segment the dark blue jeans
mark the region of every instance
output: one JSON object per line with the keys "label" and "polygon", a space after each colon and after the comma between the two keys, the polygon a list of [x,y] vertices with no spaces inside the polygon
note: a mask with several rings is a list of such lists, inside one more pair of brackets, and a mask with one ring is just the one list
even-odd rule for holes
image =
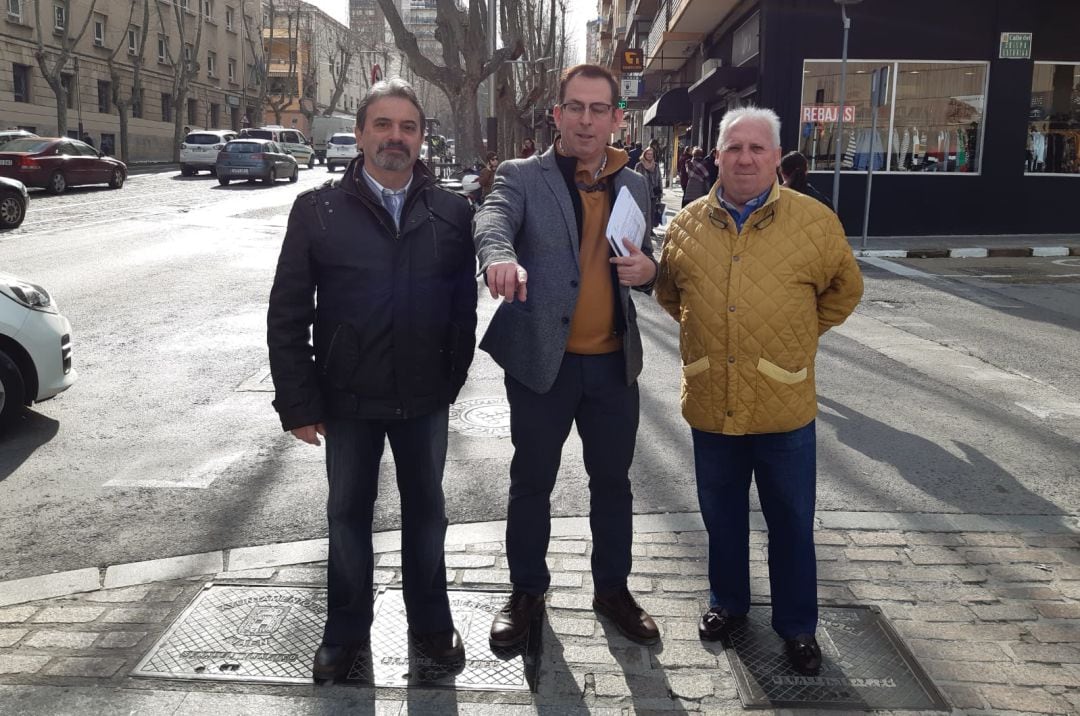
{"label": "dark blue jeans", "polygon": [[752,477],[755,481],[768,530],[768,561],[772,603],[772,627],[782,638],[789,639],[804,633],[815,633],[818,618],[817,603],[816,559],[813,535],[816,480],[816,434],[814,421],[801,428],[784,433],[731,436],[692,430],[698,494],[702,515],[709,537],[710,606],[723,607],[736,616],[747,613],[750,607],[749,525],[749,489]]}
{"label": "dark blue jeans", "polygon": [[633,460],[640,402],[637,385],[626,385],[623,352],[600,355],[566,354],[552,389],[544,394],[535,393],[507,374],[505,383],[511,410],[511,435],[515,450],[510,469],[511,482],[506,536],[510,578],[515,589],[535,595],[544,594],[550,585],[550,574],[545,560],[550,536],[550,496],[559,470],[563,446],[575,422],[583,447],[583,462],[589,478],[590,500],[590,524],[593,541],[592,570],[595,592],[606,593],[625,587],[631,566],[632,520],[632,493],[628,472]]}
{"label": "dark blue jeans", "polygon": [[326,452],[329,492],[327,511],[329,524],[328,613],[322,641],[332,644],[356,644],[368,640],[373,617],[373,566],[372,519],[377,493],[380,461],[387,437],[394,455],[401,510],[403,592],[409,626],[415,633],[424,634],[453,628],[446,587],[444,559],[444,543],[447,524],[442,481],[447,448],[448,407],[426,415],[403,420],[334,419],[326,422]]}

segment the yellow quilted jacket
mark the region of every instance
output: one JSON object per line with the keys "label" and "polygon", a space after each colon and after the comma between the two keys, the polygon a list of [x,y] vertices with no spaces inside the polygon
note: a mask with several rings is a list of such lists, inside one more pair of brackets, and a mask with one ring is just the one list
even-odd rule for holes
{"label": "yellow quilted jacket", "polygon": [[680,345],[683,368],[681,400],[683,416],[691,426],[703,431],[733,435],[785,432],[804,426],[817,415],[814,365],[819,335],[843,322],[861,300],[863,279],[837,216],[817,200],[775,184],[766,202],[748,217],[740,233],[729,213],[719,204],[715,190],[689,205],[674,218],[666,234],[655,291],[658,301],[680,324]]}

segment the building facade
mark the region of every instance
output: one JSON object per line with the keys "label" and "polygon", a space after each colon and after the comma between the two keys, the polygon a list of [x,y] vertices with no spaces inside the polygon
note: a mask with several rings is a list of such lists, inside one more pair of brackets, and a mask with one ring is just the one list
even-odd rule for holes
{"label": "building facade", "polygon": [[102,151],[119,155],[120,123],[112,95],[114,78],[107,65],[111,55],[126,97],[131,97],[132,63],[141,56],[142,93],[129,112],[129,162],[168,161],[174,154],[174,114],[180,111],[183,123],[195,128],[240,128],[246,115],[257,116],[257,99],[260,93],[259,14],[256,0],[177,0],[185,26],[185,54],[197,67],[182,107],[174,96],[174,59],[182,56],[173,5],[162,0],[147,0],[149,27],[143,27],[143,3],[129,0],[98,0],[88,21],[89,3],[70,2],[70,18],[63,3],[41,0],[41,18],[36,16],[34,3],[17,0],[5,0],[0,18],[0,126],[22,127],[43,135],[57,134],[56,96],[44,78],[35,56],[39,23],[45,56],[50,67],[60,53],[64,36],[75,38],[86,22],[86,30],[72,48],[71,56],[61,74],[66,93],[67,135],[87,135]]}
{"label": "building facade", "polygon": [[[830,195],[838,147],[841,170],[839,213],[850,235],[861,232],[867,171],[874,170],[869,235],[1080,234],[1080,218],[1072,208],[1080,183],[1080,4],[1069,0],[907,0],[903,3],[869,0],[845,8],[851,21],[844,98],[840,97],[842,30],[841,7],[829,0],[640,0],[631,4],[624,43],[644,50],[647,105],[632,113],[631,132],[657,134],[703,146],[715,146],[719,121],[727,110],[750,103],[775,109],[781,118],[783,151],[798,149],[809,157],[812,183]],[[871,92],[874,78],[879,79],[880,93]]]}

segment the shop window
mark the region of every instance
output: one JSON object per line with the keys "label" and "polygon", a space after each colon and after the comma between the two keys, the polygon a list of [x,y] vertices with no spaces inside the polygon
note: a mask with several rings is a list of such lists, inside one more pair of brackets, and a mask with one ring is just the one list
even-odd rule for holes
{"label": "shop window", "polygon": [[[987,63],[891,62],[848,62],[843,133],[840,142],[842,170],[865,171],[872,163],[875,171],[977,173],[981,167],[981,140],[988,73]],[[804,68],[799,148],[809,159],[812,170],[833,171],[836,148],[833,137],[839,106],[840,63],[836,61],[806,61]],[[888,94],[884,106],[877,109],[877,129],[874,133],[871,100],[872,72],[886,66],[889,72]]]}
{"label": "shop window", "polygon": [[1027,173],[1038,174],[1059,174],[1080,175],[1080,64],[1062,63],[1034,63],[1025,166]]}

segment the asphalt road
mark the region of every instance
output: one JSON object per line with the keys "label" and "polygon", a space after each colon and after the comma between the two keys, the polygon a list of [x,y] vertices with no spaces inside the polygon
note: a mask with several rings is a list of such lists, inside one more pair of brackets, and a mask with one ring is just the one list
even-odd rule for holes
{"label": "asphalt road", "polygon": [[[32,409],[0,442],[0,579],[241,546],[324,537],[326,486],[321,451],[283,435],[270,404],[264,329],[266,299],[289,207],[295,194],[328,178],[324,169],[302,170],[299,184],[219,186],[209,175],[183,179],[172,173],[132,176],[123,190],[80,189],[58,198],[35,193],[23,228],[0,235],[0,269],[44,284],[72,323],[78,381],[71,390]],[[939,261],[879,261],[864,265],[868,291],[853,321],[824,337],[819,360],[819,510],[1041,514],[1080,514],[1080,381],[1074,364],[1080,349],[1080,266],[1030,258]],[[639,317],[646,343],[638,449],[633,472],[636,511],[645,513],[697,510],[689,432],[678,411],[679,362],[676,326],[648,297],[638,297]],[[451,520],[456,523],[504,518],[510,440],[452,434],[445,482]],[[552,505],[557,515],[587,515],[589,495],[576,437],[570,438]],[[461,399],[502,397],[502,372],[480,352]],[[399,527],[391,454],[387,449],[375,529]],[[497,305],[481,293],[481,329]]]}

